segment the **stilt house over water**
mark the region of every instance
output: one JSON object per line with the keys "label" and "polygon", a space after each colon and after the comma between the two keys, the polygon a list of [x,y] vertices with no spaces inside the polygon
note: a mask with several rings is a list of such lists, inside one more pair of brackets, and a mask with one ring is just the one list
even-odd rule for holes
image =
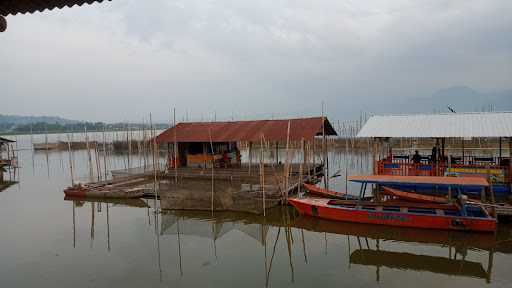
{"label": "stilt house over water", "polygon": [[157,136],[156,140],[159,145],[168,145],[169,166],[188,167],[195,167],[213,164],[217,167],[226,168],[240,166],[242,161],[239,147],[240,143],[247,143],[250,149],[253,143],[257,145],[265,144],[279,150],[279,143],[306,141],[313,141],[316,136],[332,136],[337,135],[333,127],[325,117],[272,120],[241,121],[223,122],[198,122],[180,123],[166,130]]}
{"label": "stilt house over water", "polygon": [[374,174],[381,175],[426,176],[479,176],[487,178],[492,184],[492,193],[498,196],[510,196],[512,188],[512,163],[511,159],[512,143],[512,112],[483,112],[481,113],[461,113],[418,115],[404,115],[372,116],[356,136],[360,138],[373,138],[374,164]]}
{"label": "stilt house over water", "polygon": [[6,168],[14,165],[15,160],[14,151],[13,146],[12,148],[12,143],[16,142],[16,141],[1,137],[0,138],[0,182],[3,182],[3,174]]}

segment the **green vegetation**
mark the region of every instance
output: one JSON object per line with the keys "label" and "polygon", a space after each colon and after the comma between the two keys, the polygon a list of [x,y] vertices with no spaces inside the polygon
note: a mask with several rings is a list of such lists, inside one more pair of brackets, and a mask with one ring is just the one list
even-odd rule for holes
{"label": "green vegetation", "polygon": [[[82,122],[62,124],[60,123],[54,123],[38,122],[36,123],[15,125],[8,123],[0,123],[0,134],[24,134],[53,133],[82,132],[86,129],[89,131],[102,131],[104,130],[109,131],[133,129],[134,130],[142,129],[144,125],[143,124],[125,123],[117,123],[109,124],[101,122]],[[154,129],[164,129],[168,128],[168,124],[154,124]],[[144,127],[148,128],[147,123]]]}

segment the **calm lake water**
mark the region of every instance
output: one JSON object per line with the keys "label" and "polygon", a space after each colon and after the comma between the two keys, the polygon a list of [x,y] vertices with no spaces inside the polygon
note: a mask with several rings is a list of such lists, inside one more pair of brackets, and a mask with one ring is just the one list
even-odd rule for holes
{"label": "calm lake water", "polygon": [[[0,223],[3,232],[0,243],[0,287],[273,287],[377,287],[511,287],[512,247],[511,226],[501,225],[497,234],[473,234],[380,227],[324,221],[298,216],[292,208],[279,208],[269,211],[266,218],[249,214],[171,211],[154,213],[154,200],[128,201],[112,203],[76,202],[64,200],[63,188],[70,184],[69,157],[68,152],[32,153],[30,136],[17,136],[17,146],[20,166],[17,177],[20,182],[0,192]],[[347,159],[342,152],[330,154],[332,171],[348,166],[350,173],[366,173],[370,170],[368,156],[350,154]],[[73,152],[76,178],[86,182],[89,176],[87,153],[83,151]],[[126,158],[122,155],[112,155],[108,160],[109,169],[126,167]],[[331,187],[344,191],[344,176],[332,180]],[[51,135],[49,140],[66,139],[65,135]],[[43,136],[38,136],[33,142],[42,142]]]}

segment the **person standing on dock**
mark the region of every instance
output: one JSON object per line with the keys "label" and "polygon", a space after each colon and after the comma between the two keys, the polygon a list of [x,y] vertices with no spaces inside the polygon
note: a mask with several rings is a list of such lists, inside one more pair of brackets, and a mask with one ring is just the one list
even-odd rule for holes
{"label": "person standing on dock", "polygon": [[415,154],[413,155],[412,160],[414,164],[420,164],[421,162],[422,156],[420,155],[418,150],[415,150]]}
{"label": "person standing on dock", "polygon": [[435,145],[432,149],[431,158],[431,162],[433,163],[437,163],[437,148]]}

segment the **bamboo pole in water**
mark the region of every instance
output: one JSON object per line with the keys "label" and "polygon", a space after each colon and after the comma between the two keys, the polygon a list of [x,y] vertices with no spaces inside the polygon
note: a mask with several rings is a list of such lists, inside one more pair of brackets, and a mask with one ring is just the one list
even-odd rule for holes
{"label": "bamboo pole in water", "polygon": [[302,190],[303,181],[303,177],[304,171],[303,171],[305,163],[305,141],[303,137],[301,141],[301,146],[302,156],[303,158],[300,164],[299,171],[299,177],[298,194],[301,194]]}
{"label": "bamboo pole in water", "polygon": [[157,149],[156,138],[154,134],[154,129],[152,123],[152,115],[150,112],[150,125],[152,140],[152,152],[153,165],[154,179],[154,183],[155,203],[155,209],[157,209],[157,200],[158,196],[157,181],[157,161],[156,157]]}
{"label": "bamboo pole in water", "polygon": [[260,185],[262,189],[262,199],[263,215],[264,217],[266,216],[266,212],[265,193],[265,175],[264,164],[265,166],[264,159],[264,154],[265,144],[264,135],[262,135],[261,138],[261,146],[260,151],[261,149],[260,164]]}
{"label": "bamboo pole in water", "polygon": [[[69,163],[70,169],[71,185],[74,186],[74,174],[73,167],[72,154],[71,143],[70,136],[69,134],[67,135],[68,141],[68,145]],[[74,201],[73,202],[74,204]]]}
{"label": "bamboo pole in water", "polygon": [[284,194],[285,192],[285,198],[287,204],[288,196],[289,176],[289,166],[290,162],[289,155],[290,135],[290,129],[291,123],[292,122],[288,121],[287,130],[286,153],[285,172],[285,189]]}
{"label": "bamboo pole in water", "polygon": [[213,215],[214,209],[214,172],[215,160],[215,156],[213,146],[212,136],[211,129],[209,129],[209,136],[211,152],[212,157],[211,170],[211,211]]}
{"label": "bamboo pole in water", "polygon": [[92,158],[90,150],[89,138],[87,128],[87,124],[85,124],[84,127],[85,136],[87,153],[88,157],[89,173],[89,178],[90,182],[92,182],[94,178],[94,175],[92,163]]}
{"label": "bamboo pole in water", "polygon": [[[106,128],[107,127],[103,126],[103,136],[102,134],[103,140],[103,156],[104,174],[104,179],[106,182],[107,178],[107,164],[106,155],[107,151],[106,146],[106,137],[105,132]],[[108,210],[108,205],[107,207],[107,212]]]}

